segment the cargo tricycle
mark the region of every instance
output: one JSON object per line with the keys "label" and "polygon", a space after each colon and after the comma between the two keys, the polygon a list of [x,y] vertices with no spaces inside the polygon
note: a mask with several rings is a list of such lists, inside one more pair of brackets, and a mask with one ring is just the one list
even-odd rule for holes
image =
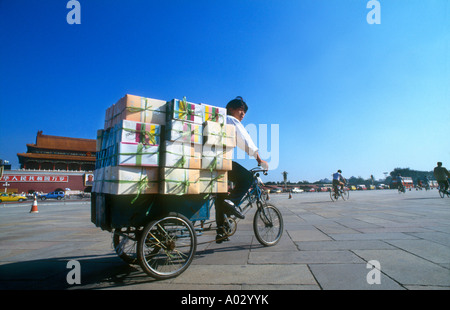
{"label": "cargo tricycle", "polygon": [[[217,226],[210,216],[212,206],[217,198],[217,194],[175,195],[150,194],[146,195],[114,195],[93,193],[91,200],[91,219],[96,226],[113,233],[113,246],[119,257],[129,264],[139,264],[145,273],[156,279],[165,279],[175,277],[184,272],[190,265],[196,252],[197,238],[209,230],[216,230]],[[255,168],[250,170],[253,175],[253,184],[237,206],[244,215],[253,207],[257,207],[253,219],[253,230],[256,238],[263,246],[272,246],[278,243],[283,233],[283,220],[281,212],[272,204],[267,201],[262,189],[258,183],[257,173],[261,172],[267,174],[266,170]],[[225,233],[223,238],[227,238],[235,233],[239,219],[225,214],[223,226]],[[214,239],[206,242],[216,242],[221,240]]]}

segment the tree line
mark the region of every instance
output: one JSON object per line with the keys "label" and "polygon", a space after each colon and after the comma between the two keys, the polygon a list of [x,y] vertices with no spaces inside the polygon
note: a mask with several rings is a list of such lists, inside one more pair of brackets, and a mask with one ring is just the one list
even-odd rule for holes
{"label": "tree line", "polygon": [[[370,178],[365,179],[360,176],[357,177],[353,176],[347,179],[348,185],[358,185],[363,184],[367,186],[372,185],[385,184],[389,185],[399,174],[403,177],[411,177],[415,184],[418,179],[423,180],[426,178],[430,180],[434,180],[434,176],[433,171],[423,171],[415,170],[408,168],[396,168],[388,174],[385,179],[375,180],[373,176],[368,177]],[[295,182],[288,181],[287,178],[288,173],[285,171],[282,173],[284,181],[280,182],[263,182],[267,185],[299,185],[322,184],[328,184],[332,183],[332,180],[327,178],[323,179],[313,182],[306,181],[306,180]]]}

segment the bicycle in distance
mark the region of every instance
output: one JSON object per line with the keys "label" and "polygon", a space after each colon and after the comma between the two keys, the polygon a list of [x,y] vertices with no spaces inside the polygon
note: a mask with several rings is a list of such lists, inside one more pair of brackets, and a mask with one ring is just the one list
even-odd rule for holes
{"label": "bicycle in distance", "polygon": [[349,198],[349,190],[344,186],[342,189],[338,186],[334,186],[330,191],[330,197],[333,202],[337,201],[339,198],[340,196],[343,201],[350,199]]}
{"label": "bicycle in distance", "polygon": [[[177,196],[155,195],[142,195],[138,198],[131,209],[125,200],[118,202],[106,196],[105,206],[110,208],[109,215],[112,223],[105,223],[102,228],[113,232],[113,243],[114,249],[120,258],[129,264],[139,264],[147,275],[157,279],[168,279],[179,275],[187,269],[192,262],[198,244],[217,242],[213,235],[210,241],[206,232],[218,229],[215,219],[210,219],[210,211],[218,196],[211,194],[206,199],[204,194],[198,194]],[[251,208],[257,207],[253,218],[253,231],[258,242],[264,246],[275,246],[282,237],[284,226],[281,212],[272,204],[267,202],[256,176],[259,171],[267,175],[267,171],[256,168],[249,170],[253,175],[253,182],[251,187],[238,205],[242,214],[247,214]],[[231,236],[236,232],[239,219],[232,215],[225,215],[224,220],[225,231],[224,238]],[[196,242],[198,237],[202,237],[205,241],[201,243]]]}
{"label": "bicycle in distance", "polygon": [[406,189],[404,185],[402,184],[401,183],[398,187],[398,193],[400,194],[404,193],[402,194],[406,193]]}
{"label": "bicycle in distance", "polygon": [[[449,191],[445,189],[445,185],[443,184],[439,184],[439,194],[441,198],[444,198],[445,196],[450,197],[450,193]],[[447,185],[449,184],[447,180]],[[441,183],[443,183],[442,181]]]}

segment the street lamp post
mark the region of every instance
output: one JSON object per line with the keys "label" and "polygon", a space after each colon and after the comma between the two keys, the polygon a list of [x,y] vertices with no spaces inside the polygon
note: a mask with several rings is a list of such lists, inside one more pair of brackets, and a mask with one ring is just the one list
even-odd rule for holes
{"label": "street lamp post", "polygon": [[288,172],[285,171],[283,172],[282,173],[285,186],[285,191],[287,191],[287,178]]}

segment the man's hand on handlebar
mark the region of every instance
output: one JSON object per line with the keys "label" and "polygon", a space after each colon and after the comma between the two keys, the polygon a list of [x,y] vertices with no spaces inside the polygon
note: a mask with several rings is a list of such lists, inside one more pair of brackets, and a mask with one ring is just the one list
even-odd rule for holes
{"label": "man's hand on handlebar", "polygon": [[253,168],[249,171],[252,172],[254,174],[261,172],[265,175],[268,175],[268,170],[266,169],[261,169],[259,165],[258,166],[258,167]]}
{"label": "man's hand on handlebar", "polygon": [[269,166],[267,162],[261,159],[258,153],[256,155],[256,159],[258,163],[258,166],[261,166],[264,170],[268,170],[269,168]]}
{"label": "man's hand on handlebar", "polygon": [[261,159],[258,163],[259,168],[260,167],[262,167],[263,170],[268,170],[269,168],[268,163],[266,161],[262,160]]}

